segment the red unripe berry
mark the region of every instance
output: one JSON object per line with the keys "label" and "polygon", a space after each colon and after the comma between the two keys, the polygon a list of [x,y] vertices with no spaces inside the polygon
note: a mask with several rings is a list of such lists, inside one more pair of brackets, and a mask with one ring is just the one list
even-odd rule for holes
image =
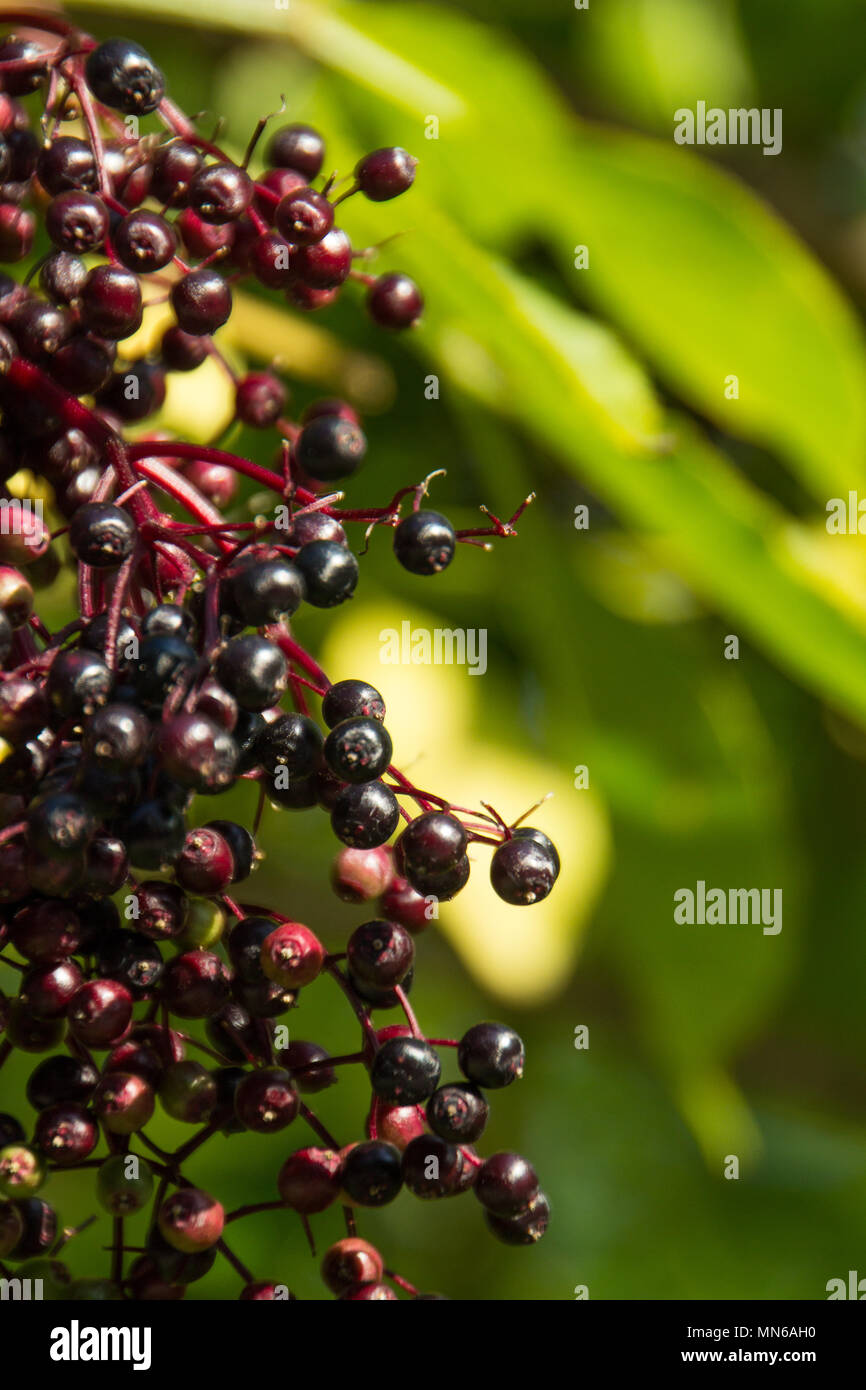
{"label": "red unripe berry", "polygon": [[311,983],[320,973],[325,957],[324,948],[310,929],[302,924],[288,921],[268,935],[262,944],[260,958],[263,971],[274,982],[284,988],[295,989]]}
{"label": "red unripe berry", "polygon": [[205,1192],[195,1188],[184,1188],[174,1193],[163,1203],[158,1216],[158,1228],[164,1239],[175,1249],[183,1253],[192,1254],[209,1249],[220,1239],[224,1224],[224,1211],[222,1206]]}

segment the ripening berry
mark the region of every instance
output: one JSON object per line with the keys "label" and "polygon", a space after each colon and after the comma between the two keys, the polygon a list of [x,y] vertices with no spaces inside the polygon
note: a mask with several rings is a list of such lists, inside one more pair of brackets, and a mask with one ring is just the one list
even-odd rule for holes
{"label": "ripening berry", "polygon": [[183,1253],[194,1254],[210,1249],[220,1238],[224,1223],[224,1212],[222,1206],[205,1192],[195,1188],[185,1188],[179,1190],[166,1199],[158,1213],[158,1225],[160,1234],[174,1249]]}

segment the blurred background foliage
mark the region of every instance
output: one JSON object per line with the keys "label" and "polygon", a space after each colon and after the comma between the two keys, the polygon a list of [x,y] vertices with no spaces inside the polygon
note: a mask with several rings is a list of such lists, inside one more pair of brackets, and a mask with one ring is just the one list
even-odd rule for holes
{"label": "blurred background foliage", "polygon": [[[518,1147],[536,1160],[556,1216],[539,1248],[513,1251],[486,1240],[479,1212],[460,1203],[422,1205],[406,1195],[362,1224],[406,1276],[461,1298],[569,1299],[579,1283],[595,1298],[823,1298],[827,1280],[862,1264],[866,1229],[866,1090],[863,1082],[866,872],[860,846],[866,795],[866,554],[860,537],[826,535],[825,504],[866,485],[863,303],[866,292],[866,35],[859,0],[592,0],[584,11],[557,0],[464,0],[460,4],[197,0],[99,0],[72,11],[98,37],[124,31],[151,49],[183,107],[225,120],[224,144],[239,154],[259,116],[279,107],[327,133],[330,165],[345,173],[367,148],[400,142],[421,158],[412,193],[387,209],[352,199],[343,220],[357,246],[386,241],[373,264],[415,275],[428,298],[423,326],[396,341],[372,329],[351,293],[320,317],[299,319],[254,290],[242,298],[222,342],[235,361],[279,361],[299,407],[316,395],[343,391],[364,409],[371,453],[347,505],[369,504],[443,466],[431,497],[459,525],[474,525],[480,501],[504,517],[533,488],[539,496],[511,540],[487,554],[468,547],[438,580],[423,583],[395,567],[386,534],[374,535],[351,613],[302,615],[296,628],[333,677],[365,675],[383,688],[401,765],[455,800],[492,801],[510,819],[553,790],[534,820],[558,840],[567,869],[547,905],[517,912],[493,899],[481,855],[470,888],[423,938],[413,1002],[428,1031],[454,1037],[480,1017],[507,1017],[527,1040],[527,1078],[496,1100],[487,1148]],[[255,896],[308,921],[336,946],[363,915],[322,893],[333,848],[325,818],[269,815]],[[379,631],[408,619],[415,625],[488,628],[489,668],[482,678],[455,668],[379,667]],[[697,103],[783,109],[784,152],[769,158],[757,147],[677,148],[672,112]],[[783,888],[784,928],[676,926],[672,893],[696,883]],[[194,1176],[233,1205],[273,1194],[275,1142],[245,1136],[196,1155]],[[300,1296],[320,1296],[298,1223],[265,1215],[236,1228],[235,1245],[260,1276],[285,1277]],[[171,390],[164,423],[192,438],[212,438],[230,410],[221,379],[206,367]],[[337,1051],[354,1047],[354,1025],[323,982],[289,1024]],[[347,1073],[321,1106],[337,1133],[357,1136],[362,1092]],[[220,1264],[191,1297],[236,1297],[236,1276]],[[58,1178],[67,1220],[88,1214],[82,1183]],[[243,431],[229,446],[267,462],[270,447]],[[101,1271],[100,1235],[89,1231],[80,1247]],[[320,1243],[339,1233],[336,1213],[316,1219]],[[740,1181],[722,1179],[727,1154],[741,1158]],[[740,661],[722,658],[726,635],[739,635]],[[164,1120],[158,1142],[180,1142],[179,1126]],[[574,508],[589,506],[589,530],[575,530]],[[589,1026],[589,1050],[573,1046],[579,1024]],[[439,400],[424,396],[430,373],[440,378]],[[739,377],[739,399],[725,396],[728,375]],[[251,788],[231,794],[250,811]],[[572,785],[585,764],[590,788]]]}

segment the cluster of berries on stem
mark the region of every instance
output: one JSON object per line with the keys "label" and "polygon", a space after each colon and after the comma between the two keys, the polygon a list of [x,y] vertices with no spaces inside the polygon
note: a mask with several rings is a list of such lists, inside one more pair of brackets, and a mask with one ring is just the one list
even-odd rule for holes
{"label": "cluster of berries on stem", "polygon": [[[549,894],[560,870],[557,850],[541,830],[505,821],[491,806],[461,807],[415,785],[394,765],[382,694],[361,678],[332,683],[293,630],[305,607],[336,608],[354,595],[360,567],[346,528],[391,528],[395,559],[413,575],[439,574],[466,545],[514,535],[515,516],[463,531],[422,505],[430,479],[402,488],[385,506],[348,510],[332,486],[360,469],[368,447],[356,410],[344,400],[319,401],[291,420],[284,383],[269,371],[236,376],[213,340],[232,312],[232,285],[250,276],[304,312],[328,305],[347,281],[361,281],[373,322],[395,330],[418,322],[422,295],[406,275],[367,276],[334,214],[352,194],[386,202],[412,186],[416,161],[402,149],[379,149],[358,162],[347,187],[321,174],[326,150],[318,132],[296,123],[276,131],[260,178],[247,171],[265,121],[236,164],[166,97],[163,75],[142,47],[121,38],[98,44],[57,16],[6,15],[26,28],[0,41],[0,264],[33,261],[25,281],[0,273],[0,485],[6,485],[0,546],[0,960],[18,991],[0,994],[0,1066],[14,1049],[39,1056],[25,1088],[35,1123],[0,1114],[0,1271],[39,1272],[57,1297],[178,1298],[223,1255],[241,1277],[241,1299],[290,1298],[289,1283],[257,1279],[226,1241],[227,1225],[269,1208],[297,1212],[314,1249],[310,1217],[342,1205],[347,1234],[323,1255],[323,1284],[342,1300],[424,1297],[356,1233],[357,1210],[391,1203],[403,1187],[424,1200],[474,1192],[494,1236],[528,1246],[544,1235],[549,1208],[532,1165],[516,1153],[477,1154],[489,1113],[486,1095],[523,1075],[523,1043],[506,1024],[480,1022],[458,1039],[426,1038],[409,1002],[417,936],[467,882],[473,845],[491,846],[491,887],[508,904],[531,905]],[[266,811],[326,811],[340,847],[332,871],[333,890],[367,910],[342,952],[328,952],[310,926],[247,899],[244,886],[262,857],[255,841]],[[127,433],[161,409],[167,373],[189,371],[215,356],[231,379],[237,421],[277,435],[273,469],[215,447]],[[194,1153],[213,1136],[282,1130],[300,1120],[315,1139],[285,1156],[272,1197],[229,1212],[187,1176]],[[113,1218],[108,1278],[74,1280],[62,1254],[71,1236],[41,1192],[55,1169],[95,1169],[97,1204]],[[357,1052],[332,1056],[320,1043],[296,1039],[282,1020],[318,981],[341,991],[361,1030]],[[365,1138],[342,1144],[308,1102],[352,1065],[369,1080]],[[258,790],[251,825],[225,818],[194,825],[196,796],[220,795],[245,780]],[[57,631],[46,626],[35,601],[67,565],[77,573],[77,613]],[[155,356],[123,357],[148,305],[163,298],[175,314]],[[233,521],[230,509],[244,478],[275,495],[274,515]],[[146,1131],[157,1106],[195,1133],[170,1153]],[[145,1207],[151,1215],[144,1247],[129,1246],[123,1223]],[[36,479],[49,513],[20,505],[19,478]],[[374,1013],[399,1009],[404,1022],[379,1027]],[[455,1079],[442,1081],[442,1053],[456,1058]],[[151,114],[162,130],[141,136],[136,122]]]}

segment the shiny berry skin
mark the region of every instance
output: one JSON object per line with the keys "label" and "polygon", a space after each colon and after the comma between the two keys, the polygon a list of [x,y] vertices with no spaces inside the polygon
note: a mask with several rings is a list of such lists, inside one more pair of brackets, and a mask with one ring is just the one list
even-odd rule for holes
{"label": "shiny berry skin", "polygon": [[200,1062],[193,1060],[182,1060],[166,1067],[159,1082],[158,1097],[167,1114],[184,1123],[197,1124],[207,1122],[216,1106],[218,1097],[217,1082],[213,1076]]}
{"label": "shiny berry skin", "polygon": [[406,877],[411,886],[420,896],[437,900],[441,902],[448,901],[456,895],[465,885],[470,875],[469,857],[465,855],[450,868],[437,872],[430,872],[411,866],[406,866]]}
{"label": "shiny berry skin", "polygon": [[209,268],[190,271],[172,286],[170,297],[179,327],[185,332],[192,335],[212,334],[228,320],[232,305],[231,291],[226,283],[216,271]]}
{"label": "shiny berry skin", "polygon": [[140,932],[114,928],[107,931],[104,938],[99,940],[94,955],[97,972],[101,977],[119,981],[137,997],[150,991],[161,979],[164,969],[163,959],[156,942]]}
{"label": "shiny berry skin", "polygon": [[400,1151],[393,1145],[377,1140],[371,1140],[356,1144],[343,1153],[342,1189],[351,1202],[360,1206],[377,1207],[388,1204],[396,1198],[402,1185],[402,1167]]}
{"label": "shiny berry skin", "polygon": [[299,247],[293,258],[293,269],[298,278],[310,289],[326,290],[336,288],[348,278],[352,265],[352,252],[350,240],[341,229],[333,227],[321,240],[312,245]]}
{"label": "shiny berry skin", "polygon": [[521,1213],[538,1193],[538,1180],[534,1168],[519,1154],[508,1152],[495,1154],[486,1160],[479,1171],[473,1190],[484,1207],[499,1216],[513,1217]]}
{"label": "shiny berry skin", "polygon": [[36,1109],[40,1110],[62,1103],[87,1104],[99,1080],[99,1074],[94,1066],[75,1057],[59,1054],[44,1059],[35,1067],[28,1080],[26,1090],[27,1101]]}
{"label": "shiny berry skin", "polygon": [[295,777],[305,777],[317,769],[321,761],[324,738],[317,725],[308,716],[292,713],[281,716],[266,727],[259,740],[262,765],[270,771],[277,766],[286,766]]}
{"label": "shiny berry skin", "polygon": [[524,1070],[525,1056],[523,1044],[517,1033],[506,1025],[485,1021],[474,1026],[466,1032],[460,1042],[457,1055],[460,1068],[467,1079],[486,1089],[500,1089],[521,1078]]}
{"label": "shiny berry skin", "polygon": [[305,424],[295,444],[295,457],[306,474],[321,481],[333,481],[348,477],[355,473],[363,461],[366,453],[366,437],[357,425],[336,415],[322,415]]}
{"label": "shiny berry skin", "polygon": [[415,1105],[402,1106],[386,1104],[377,1100],[375,1114],[377,1137],[391,1143],[403,1153],[411,1140],[426,1133],[422,1111]]}
{"label": "shiny berry skin", "polygon": [[242,709],[262,711],[275,705],[286,688],[288,676],[288,662],[276,644],[256,635],[247,635],[232,639],[221,652],[217,662],[217,678],[234,697]]}
{"label": "shiny berry skin", "polygon": [[108,701],[113,681],[111,673],[104,661],[93,652],[78,649],[60,651],[51,664],[46,683],[46,692],[53,710],[63,719],[76,718],[89,713]]}
{"label": "shiny berry skin", "polygon": [[485,1210],[485,1218],[488,1228],[494,1236],[505,1244],[523,1246],[535,1244],[544,1236],[549,1222],[550,1208],[546,1195],[539,1190],[526,1208],[513,1217],[504,1217]]}
{"label": "shiny berry skin", "polygon": [[327,540],[315,540],[302,545],[295,558],[295,562],[304,579],[306,600],[315,607],[326,608],[337,606],[351,597],[357,584],[359,573],[358,561],[354,554],[338,542]]}
{"label": "shiny berry skin", "polygon": [[92,1100],[93,1111],[108,1132],[118,1135],[129,1135],[143,1128],[152,1117],[155,1103],[153,1089],[139,1074],[116,1071],[104,1076],[95,1090]]}
{"label": "shiny berry skin", "polygon": [[441,572],[449,565],[454,555],[456,543],[454,530],[447,518],[438,512],[420,510],[412,513],[401,521],[395,530],[393,545],[395,555],[401,565],[410,572],[419,575],[427,575]]}
{"label": "shiny berry skin", "polygon": [[370,1066],[370,1078],[372,1089],[379,1098],[391,1104],[416,1104],[427,1100],[437,1088],[441,1072],[441,1065],[438,1055],[432,1046],[421,1039],[396,1037],[384,1042],[374,1056]]}
{"label": "shiny berry skin", "polygon": [[234,870],[234,861],[228,844],[222,835],[212,829],[200,828],[188,832],[183,849],[174,867],[177,882],[186,892],[203,894],[208,896],[224,892],[232,881]]}
{"label": "shiny berry skin", "polygon": [[333,226],[334,218],[334,208],[324,196],[308,186],[290,193],[280,201],[275,210],[274,221],[278,231],[291,245],[298,247],[310,246],[320,242]]}
{"label": "shiny berry skin", "polygon": [[527,827],[528,834],[517,831],[495,849],[491,863],[490,876],[493,887],[498,896],[512,905],[530,905],[547,897],[553,887],[559,872],[559,857],[554,846],[543,833]]}
{"label": "shiny berry skin", "polygon": [[181,954],[167,966],[163,982],[162,996],[170,1011],[180,1018],[205,1018],[217,1013],[225,1004],[229,995],[229,986],[225,964],[216,954],[202,950]]}
{"label": "shiny berry skin", "polygon": [[43,48],[32,40],[8,36],[0,44],[0,61],[10,63],[23,62],[28,65],[16,70],[14,66],[3,74],[3,90],[10,97],[27,95],[37,90],[46,77],[47,66],[37,61],[42,56]]}
{"label": "shiny berry skin", "polygon": [[234,821],[222,820],[207,821],[206,828],[215,830],[223,836],[230,848],[234,863],[233,882],[240,882],[249,877],[255,861],[256,849],[254,839],[248,830]]}
{"label": "shiny berry skin", "polygon": [[288,922],[279,926],[264,939],[260,951],[260,959],[263,972],[272,981],[284,989],[297,989],[312,982],[321,971],[325,955],[324,948],[309,928],[300,923]]}
{"label": "shiny berry skin", "polygon": [[163,75],[143,48],[129,39],[111,38],[102,43],[88,55],[85,66],[85,74],[88,85],[99,102],[126,115],[143,115],[154,111],[164,95],[165,85]]}
{"label": "shiny berry skin", "polygon": [[137,1161],[137,1176],[132,1176],[126,1155],[118,1153],[106,1159],[97,1171],[96,1194],[101,1206],[114,1216],[126,1216],[144,1208],[150,1200],[153,1188],[153,1176],[149,1166],[142,1158]]}
{"label": "shiny berry skin", "polygon": [[66,903],[58,899],[44,899],[24,906],[16,913],[10,925],[10,936],[13,944],[20,954],[33,963],[58,963],[78,951],[84,937],[82,924],[76,912]]}
{"label": "shiny berry skin", "polygon": [[318,1065],[327,1062],[331,1055],[316,1043],[300,1040],[293,1040],[279,1055],[279,1059],[291,1073],[297,1089],[304,1094],[314,1094],[328,1088],[337,1081],[335,1069],[326,1065]]}
{"label": "shiny berry skin", "polygon": [[108,228],[108,213],[102,201],[94,195],[76,190],[69,190],[55,196],[45,211],[45,225],[49,238],[58,249],[78,255],[94,252],[102,245]]}
{"label": "shiny berry skin", "polygon": [[134,668],[133,676],[139,700],[146,706],[161,706],[174,685],[191,675],[198,663],[196,650],[180,637],[166,635],[145,636],[140,646],[139,659]]}
{"label": "shiny berry skin", "polygon": [[323,754],[328,765],[337,777],[352,784],[374,781],[389,767],[393,751],[391,740],[385,728],[379,721],[363,716],[342,721],[332,729],[324,743]]}
{"label": "shiny berry skin", "polygon": [[117,837],[96,834],[85,850],[83,879],[80,884],[82,891],[101,898],[118,892],[125,882],[129,872],[129,859],[125,844]]}
{"label": "shiny berry skin", "polygon": [[72,325],[68,313],[63,309],[44,303],[32,301],[22,305],[16,312],[11,321],[11,327],[16,336],[20,353],[40,362],[50,358],[70,335]]}
{"label": "shiny berry skin", "polygon": [[337,854],[332,871],[331,880],[335,893],[342,901],[356,903],[369,901],[382,895],[393,881],[393,865],[390,853],[382,847],[369,850],[362,850],[346,847]]}
{"label": "shiny berry skin", "polygon": [[173,371],[190,371],[201,365],[208,356],[208,337],[188,334],[175,324],[166,329],[161,341],[160,350],[162,361],[167,368]]}
{"label": "shiny berry skin", "polygon": [[136,706],[116,703],[104,706],[88,718],[83,735],[83,746],[87,756],[94,759],[101,765],[113,771],[122,771],[136,765],[142,761],[146,753],[150,737],[150,724],[145,715]]}
{"label": "shiny berry skin", "polygon": [[347,943],[347,963],[353,978],[375,988],[389,988],[400,983],[411,968],[414,960],[414,946],[411,936],[402,926],[382,920],[373,920],[362,925],[354,930]]}
{"label": "shiny berry skin", "polygon": [[383,1274],[383,1261],[378,1251],[369,1242],[357,1237],[347,1237],[337,1242],[326,1251],[321,1264],[321,1276],[327,1288],[337,1295],[360,1283],[374,1283],[381,1279]]}
{"label": "shiny berry skin", "polygon": [[402,1169],[404,1184],[414,1195],[423,1199],[439,1198],[455,1195],[461,1190],[465,1160],[459,1148],[436,1135],[421,1135],[411,1140],[403,1152]]}
{"label": "shiny berry skin", "polygon": [[57,860],[76,857],[83,851],[95,831],[95,819],[85,802],[73,793],[58,793],[46,797],[31,807],[28,816],[28,835],[31,849],[48,860]]}
{"label": "shiny berry skin", "polygon": [[267,161],[272,165],[282,169],[295,170],[312,180],[320,171],[324,160],[325,146],[321,135],[311,127],[301,124],[292,124],[277,131],[272,137],[267,150]]}
{"label": "shiny berry skin", "polygon": [[229,605],[245,625],[258,627],[277,620],[283,616],[290,616],[299,608],[304,596],[304,582],[300,571],[292,561],[282,556],[260,560],[255,557],[239,562],[230,575],[227,584]]}
{"label": "shiny berry skin", "polygon": [[150,274],[163,268],[170,263],[177,250],[177,237],[171,225],[161,216],[153,212],[137,209],[123,218],[113,232],[112,243],[119,260],[128,269],[138,274]]}
{"label": "shiny berry skin", "polygon": [[136,895],[138,915],[134,920],[138,931],[152,940],[174,939],[180,935],[185,926],[189,905],[185,895],[177,885],[156,880],[147,880],[139,884]]}
{"label": "shiny berry skin", "polygon": [[97,568],[113,568],[121,564],[132,552],[136,538],[136,527],[129,513],[122,508],[109,503],[90,503],[78,509],[70,521],[69,538],[73,551],[81,562]]}
{"label": "shiny berry skin", "polygon": [[418,161],[401,147],[389,147],[376,150],[362,158],[355,167],[355,177],[358,187],[367,198],[376,202],[388,201],[407,190],[413,183]]}
{"label": "shiny berry skin", "polygon": [[132,1017],[132,995],[126,987],[116,981],[99,979],[89,981],[82,985],[73,997],[66,1012],[71,1030],[78,1041],[89,1047],[99,1049],[111,1047],[126,1032]]}
{"label": "shiny berry skin", "polygon": [[40,286],[48,297],[56,304],[69,305],[77,301],[88,273],[85,263],[75,255],[64,251],[56,251],[45,260],[40,269],[39,278]]}
{"label": "shiny berry skin", "polygon": [[253,183],[246,171],[235,165],[224,163],[216,163],[203,168],[191,179],[187,192],[187,200],[190,206],[206,224],[220,226],[226,223],[237,221],[246,210],[252,199],[254,188]]}
{"label": "shiny berry skin", "polygon": [[463,1082],[456,1082],[439,1087],[429,1099],[426,1109],[427,1120],[433,1132],[441,1138],[455,1144],[473,1143],[483,1135],[489,1113],[489,1107],[482,1093],[473,1085]]}
{"label": "shiny berry skin", "polygon": [[153,159],[152,191],[154,196],[164,203],[169,203],[174,207],[186,206],[189,184],[202,167],[203,157],[195,147],[181,140],[172,140],[155,152]]}
{"label": "shiny berry skin", "polygon": [[342,1161],[338,1153],[326,1149],[311,1147],[298,1150],[285,1161],[277,1176],[277,1185],[280,1196],[284,1202],[295,1210],[307,1215],[323,1211],[335,1201],[340,1194]]}
{"label": "shiny berry skin", "polygon": [[468,842],[468,835],[462,824],[456,817],[444,812],[427,812],[415,818],[405,829],[398,842],[399,851],[407,868],[427,873],[440,873],[452,868],[465,854]]}
{"label": "shiny berry skin", "polygon": [[297,1116],[300,1102],[289,1073],[280,1067],[269,1067],[250,1072],[239,1085],[235,1093],[235,1107],[238,1118],[245,1127],[255,1132],[266,1133],[276,1132],[288,1126]]}
{"label": "shiny berry skin", "polygon": [[74,136],[60,136],[40,151],[36,168],[37,177],[48,194],[55,195],[72,190],[95,192],[98,187],[98,178],[95,160],[90,144],[86,141]]}
{"label": "shiny berry skin", "polygon": [[39,1112],[34,1129],[34,1141],[39,1150],[54,1163],[64,1167],[74,1166],[87,1158],[96,1146],[99,1136],[98,1127],[82,1107],[68,1103],[62,1103]]}
{"label": "shiny berry skin", "polygon": [[413,327],[420,319],[424,306],[423,296],[413,280],[401,272],[380,276],[368,289],[366,301],[367,310],[373,321],[381,327],[397,331]]}
{"label": "shiny berry skin", "polygon": [[161,1207],[158,1216],[158,1229],[164,1240],[178,1252],[193,1254],[210,1249],[221,1237],[224,1223],[224,1212],[222,1206],[205,1192],[195,1188],[183,1188],[169,1196]]}
{"label": "shiny berry skin", "polygon": [[287,394],[285,388],[277,378],[268,373],[250,373],[239,381],[236,390],[235,408],[239,420],[253,428],[264,429],[271,427],[279,418],[286,404]]}
{"label": "shiny berry skin", "polygon": [[[75,395],[81,395],[97,391],[107,382],[111,374],[112,359],[109,345],[94,340],[84,333],[79,333],[60,347],[52,360],[52,376],[61,387]],[[80,298],[86,276],[84,280],[76,285],[76,301]]]}
{"label": "shiny berry skin", "polygon": [[349,785],[336,796],[331,815],[331,824],[335,834],[345,845],[360,849],[372,849],[384,845],[399,825],[399,805],[393,792],[380,781],[372,781],[356,785]]}
{"label": "shiny berry skin", "polygon": [[315,541],[330,541],[347,549],[348,543],[346,532],[337,520],[320,511],[298,513],[292,521],[286,534],[286,541],[289,546],[301,547]]}
{"label": "shiny berry skin", "polygon": [[142,298],[138,279],[133,273],[120,267],[101,265],[91,270],[82,288],[80,299],[81,315],[86,326],[96,335],[112,340],[124,339],[137,331],[142,321]]}
{"label": "shiny berry skin", "polygon": [[199,714],[182,714],[160,725],[154,739],[154,753],[160,764],[176,782],[201,794],[213,794],[224,790],[231,785],[235,777],[238,753],[234,738],[211,720]]}
{"label": "shiny berry skin", "polygon": [[82,972],[73,960],[67,960],[48,965],[41,965],[27,972],[22,981],[21,994],[34,1014],[40,1018],[54,1019],[63,1016],[71,999],[83,982]]}
{"label": "shiny berry skin", "polygon": [[48,1203],[37,1197],[29,1197],[0,1203],[0,1247],[4,1252],[4,1256],[13,1260],[23,1260],[44,1254],[54,1245],[57,1235],[57,1217],[55,1211]]}
{"label": "shiny berry skin", "polygon": [[339,1295],[340,1301],[399,1301],[396,1293],[387,1285],[380,1283],[365,1283],[356,1285]]}
{"label": "shiny berry skin", "polygon": [[322,705],[322,716],[329,729],[347,719],[363,716],[383,722],[385,718],[385,703],[380,693],[366,682],[355,679],[347,679],[335,683],[326,691]]}

